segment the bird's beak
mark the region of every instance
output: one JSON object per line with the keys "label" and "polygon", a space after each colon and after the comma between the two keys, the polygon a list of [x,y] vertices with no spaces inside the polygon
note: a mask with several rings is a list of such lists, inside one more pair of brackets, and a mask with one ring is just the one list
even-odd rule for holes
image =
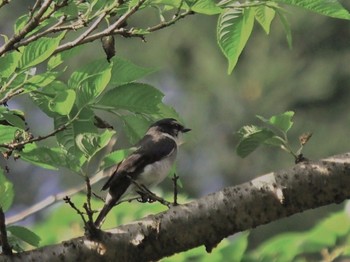
{"label": "bird's beak", "polygon": [[181,131],[184,133],[191,131],[191,129],[189,128],[185,128]]}

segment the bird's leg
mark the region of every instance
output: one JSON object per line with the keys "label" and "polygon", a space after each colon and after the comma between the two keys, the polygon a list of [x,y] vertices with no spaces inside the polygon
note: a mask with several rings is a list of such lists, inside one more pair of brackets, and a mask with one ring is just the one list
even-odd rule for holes
{"label": "bird's leg", "polygon": [[173,183],[173,185],[174,193],[173,191],[174,197],[173,204],[174,206],[178,205],[177,198],[178,193],[178,189],[177,186],[178,186],[177,182],[179,178],[179,177],[175,172],[172,179]]}
{"label": "bird's leg", "polygon": [[143,203],[149,202],[147,203],[152,203],[156,201],[160,202],[161,204],[165,205],[170,208],[171,204],[171,203],[162,198],[158,196],[147,188],[145,185],[140,184],[129,176],[130,181],[139,189],[136,191],[141,197],[139,201]]}

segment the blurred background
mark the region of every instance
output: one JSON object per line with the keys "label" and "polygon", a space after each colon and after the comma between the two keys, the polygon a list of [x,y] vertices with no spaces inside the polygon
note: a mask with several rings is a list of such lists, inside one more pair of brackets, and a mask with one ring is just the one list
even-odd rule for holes
{"label": "blurred background", "polygon": [[[145,44],[138,38],[116,38],[117,55],[141,66],[159,68],[159,70],[144,80],[162,91],[165,95],[164,101],[176,109],[186,126],[194,130],[186,136],[186,141],[179,153],[177,169],[183,184],[181,192],[192,198],[197,198],[225,187],[240,184],[268,172],[291,167],[294,163],[294,159],[282,151],[275,148],[262,147],[243,160],[234,152],[239,139],[235,134],[240,127],[247,124],[259,124],[256,114],[266,117],[289,110],[295,111],[294,126],[290,132],[290,138],[295,150],[298,148],[298,136],[305,132],[312,132],[313,136],[304,150],[304,155],[311,159],[317,159],[349,151],[350,116],[349,111],[350,91],[350,21],[339,20],[292,8],[288,17],[292,30],[293,48],[289,50],[282,24],[276,19],[272,24],[271,33],[267,36],[256,23],[251,37],[232,75],[227,75],[227,63],[216,42],[216,26],[217,16],[194,15],[181,20],[174,25],[149,35]],[[10,160],[5,162],[2,158],[2,165],[6,164],[10,167],[9,179],[13,181],[16,194],[15,205],[8,216],[15,213],[47,196],[64,190],[81,181],[81,177],[73,176],[65,171],[55,172],[41,169],[23,162]],[[250,247],[253,248],[263,240],[282,231],[306,230],[333,211],[344,208],[342,204],[329,206],[309,211],[256,228],[250,233]],[[23,96],[8,103],[11,109],[21,109],[26,112],[28,124],[35,135],[44,134],[52,130],[53,125],[45,115],[35,109],[31,101]],[[0,34],[11,35],[14,21],[20,15],[27,11],[28,6],[19,1],[12,1],[10,5],[0,11]],[[69,67],[72,71],[80,65],[104,56],[101,44],[97,41],[86,46],[74,60],[70,61]],[[150,24],[158,23],[156,10],[136,17],[133,22],[140,25],[146,21]],[[118,131],[122,129],[112,116],[104,116]],[[45,212],[26,219],[25,223],[45,218]],[[162,184],[162,188],[172,191],[170,179]],[[346,8],[350,11],[350,1],[341,1]],[[120,141],[123,146],[128,142]]]}

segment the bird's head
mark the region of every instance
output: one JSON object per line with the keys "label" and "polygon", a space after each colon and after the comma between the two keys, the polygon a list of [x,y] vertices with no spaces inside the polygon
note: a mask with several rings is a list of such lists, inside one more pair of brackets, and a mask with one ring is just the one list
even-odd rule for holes
{"label": "bird's head", "polygon": [[191,131],[191,129],[187,128],[176,120],[177,119],[170,118],[166,118],[158,121],[151,125],[147,133],[152,133],[156,132],[157,133],[161,133],[172,138],[176,141],[177,145],[179,145],[183,143],[182,138],[182,134]]}

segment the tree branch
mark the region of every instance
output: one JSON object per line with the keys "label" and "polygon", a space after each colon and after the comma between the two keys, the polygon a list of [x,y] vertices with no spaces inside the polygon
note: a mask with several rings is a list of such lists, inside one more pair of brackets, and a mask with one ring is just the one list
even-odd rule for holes
{"label": "tree branch", "polygon": [[340,203],[350,197],[350,153],[349,153],[314,162],[304,162],[287,169],[270,173],[238,186],[229,187],[186,204],[173,207],[167,211],[146,217],[142,220],[118,227],[105,233],[102,231],[98,240],[90,240],[85,237],[75,238],[60,244],[45,247],[13,255],[12,257],[0,256],[0,261],[57,261],[61,259],[65,261],[145,261],[158,260],[164,257],[205,244],[208,253],[224,238],[235,233],[249,229],[307,210],[334,203]]}
{"label": "tree branch", "polygon": [[27,24],[19,33],[12,36],[0,49],[0,56],[1,56],[6,52],[13,49],[14,45],[22,39],[31,31],[39,25],[41,17],[42,17],[53,1],[54,0],[45,0],[38,11],[30,20]]}

